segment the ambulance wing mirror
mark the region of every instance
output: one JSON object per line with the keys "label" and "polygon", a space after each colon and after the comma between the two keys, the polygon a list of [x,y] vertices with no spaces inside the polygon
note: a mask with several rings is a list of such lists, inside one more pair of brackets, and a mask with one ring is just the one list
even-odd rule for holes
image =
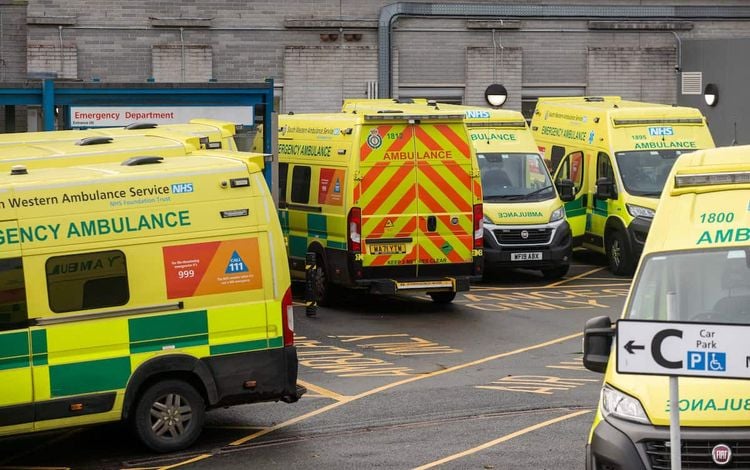
{"label": "ambulance wing mirror", "polygon": [[556,185],[560,198],[564,202],[568,202],[574,200],[575,196],[575,190],[573,181],[569,179],[558,179]]}
{"label": "ambulance wing mirror", "polygon": [[617,193],[614,182],[610,179],[606,177],[602,177],[597,180],[595,197],[598,199],[617,199]]}
{"label": "ambulance wing mirror", "polygon": [[604,373],[608,363],[613,340],[615,333],[611,320],[608,316],[600,316],[588,320],[585,325],[583,340],[583,364],[589,371]]}

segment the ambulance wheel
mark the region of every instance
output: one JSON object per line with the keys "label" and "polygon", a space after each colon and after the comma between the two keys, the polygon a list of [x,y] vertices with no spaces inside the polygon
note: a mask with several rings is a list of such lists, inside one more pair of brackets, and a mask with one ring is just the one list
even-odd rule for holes
{"label": "ambulance wheel", "polygon": [[554,268],[544,269],[542,271],[543,278],[546,280],[552,280],[561,278],[567,274],[569,270],[569,265],[561,265],[563,266],[558,266]]}
{"label": "ambulance wheel", "polygon": [[314,286],[317,304],[324,307],[328,307],[334,305],[335,290],[328,277],[324,258],[318,253],[316,269],[314,275]]}
{"label": "ambulance wheel", "polygon": [[146,389],[140,397],[136,405],[132,423],[137,436],[146,446],[155,451],[162,453],[171,452],[183,449],[194,443],[201,433],[205,415],[205,407],[204,400],[194,387],[184,381],[171,379],[157,382]]}
{"label": "ambulance wheel", "polygon": [[613,274],[624,276],[631,275],[635,269],[633,258],[631,253],[626,235],[620,230],[613,230],[605,237],[606,245],[606,254],[610,269]]}
{"label": "ambulance wheel", "polygon": [[440,304],[448,304],[452,302],[456,296],[456,292],[435,292],[433,293],[429,293],[429,295],[435,303]]}

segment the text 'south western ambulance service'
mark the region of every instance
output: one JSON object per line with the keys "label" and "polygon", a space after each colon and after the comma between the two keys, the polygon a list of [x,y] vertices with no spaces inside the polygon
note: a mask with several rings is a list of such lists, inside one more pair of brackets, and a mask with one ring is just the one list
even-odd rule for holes
{"label": "text 'south western ambulance service'", "polygon": [[303,276],[306,252],[315,252],[318,256],[316,275],[320,305],[331,303],[337,286],[365,288],[374,293],[392,294],[410,292],[428,293],[435,302],[451,302],[458,291],[468,290],[470,278],[481,275],[482,233],[481,184],[476,160],[462,115],[441,111],[425,106],[406,113],[386,108],[362,107],[353,112],[279,116],[279,214],[286,234],[292,275]]}
{"label": "text 'south western ambulance service'", "polygon": [[280,224],[259,166],[236,152],[197,151],[188,158],[136,157],[121,162],[49,169],[16,167],[0,179],[0,349],[0,436],[125,419],[138,437],[151,449],[162,452],[178,450],[191,444],[200,435],[206,409],[242,403],[280,400],[294,403],[305,390],[296,386],[297,360],[293,339],[292,298]]}
{"label": "text 'south western ambulance service'", "polygon": [[[616,351],[611,349],[614,332],[609,317],[594,318],[587,322],[584,337],[584,365],[591,370],[605,373],[601,399],[587,444],[587,469],[616,468],[625,470],[649,468],[670,468],[670,407],[668,378],[664,376],[623,374],[617,371],[617,354],[652,355],[655,364],[688,370],[683,374],[709,377],[679,377],[679,400],[681,447],[684,468],[750,468],[750,455],[744,449],[750,438],[750,382],[746,379],[729,379],[739,375],[729,365],[738,364],[746,378],[750,353],[741,351],[742,341],[732,348],[722,342],[720,332],[750,321],[750,145],[698,151],[679,157],[667,179],[623,315],[626,320],[672,322],[664,324],[677,328],[684,323],[697,323],[691,331],[698,330],[684,356],[658,357],[666,348],[658,342],[681,341],[668,335],[654,335],[654,341],[634,342]],[[668,295],[674,298],[670,316],[667,310]]]}
{"label": "text 'south western ambulance service'", "polygon": [[638,262],[666,178],[677,157],[684,153],[715,147],[705,119],[697,109],[622,100],[618,97],[579,97],[575,98],[540,98],[531,123],[535,139],[554,173],[554,181],[571,180],[574,186],[575,199],[565,204],[566,216],[572,230],[574,244],[606,255],[612,272],[621,275],[631,275]]}

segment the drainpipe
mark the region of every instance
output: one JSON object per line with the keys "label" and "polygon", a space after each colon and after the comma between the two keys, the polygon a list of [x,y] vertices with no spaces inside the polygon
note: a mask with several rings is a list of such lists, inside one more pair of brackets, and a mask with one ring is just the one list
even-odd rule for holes
{"label": "drainpipe", "polygon": [[380,11],[378,26],[378,98],[388,98],[392,97],[391,82],[391,29],[398,17],[454,18],[526,18],[586,20],[597,19],[622,20],[710,20],[714,19],[735,20],[750,20],[750,7],[742,6],[656,6],[634,5],[596,5],[482,4],[397,2],[383,7]]}
{"label": "drainpipe", "polygon": [[184,26],[179,28],[180,33],[181,55],[181,81],[184,83],[186,80],[186,60],[185,53],[184,30]]}
{"label": "drainpipe", "polygon": [[64,56],[63,37],[62,33],[63,29],[63,25],[58,25],[59,40],[60,48],[60,52],[59,56],[60,62],[60,78],[64,78]]}

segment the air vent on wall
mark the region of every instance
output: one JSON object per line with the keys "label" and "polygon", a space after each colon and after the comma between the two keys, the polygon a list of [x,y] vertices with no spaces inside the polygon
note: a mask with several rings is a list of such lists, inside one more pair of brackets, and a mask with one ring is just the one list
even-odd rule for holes
{"label": "air vent on wall", "polygon": [[682,72],[681,77],[681,93],[684,95],[699,95],[703,93],[702,78],[702,72]]}

